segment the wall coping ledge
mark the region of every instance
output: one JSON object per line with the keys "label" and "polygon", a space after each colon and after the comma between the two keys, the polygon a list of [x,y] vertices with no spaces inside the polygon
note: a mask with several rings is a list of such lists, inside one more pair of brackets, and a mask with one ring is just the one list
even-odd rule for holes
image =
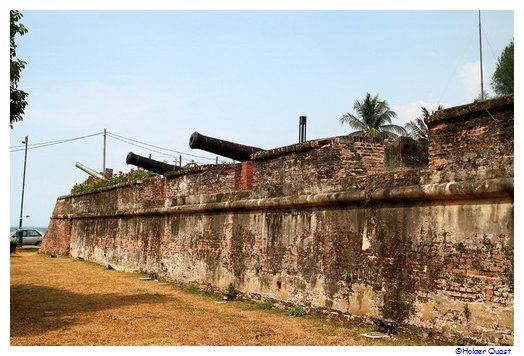
{"label": "wall coping ledge", "polygon": [[241,164],[239,163],[222,163],[220,164],[207,164],[191,166],[185,166],[180,169],[170,172],[166,172],[164,176],[167,178],[186,175],[193,174],[201,172],[210,171],[220,171],[230,169],[237,169],[235,168]]}
{"label": "wall coping ledge", "polygon": [[268,150],[256,152],[251,155],[251,159],[254,161],[268,159],[292,153],[314,149],[335,143],[346,142],[349,144],[356,142],[369,143],[383,143],[388,139],[383,138],[361,137],[354,137],[347,135],[316,139],[304,142],[276,148]]}
{"label": "wall coping ledge", "polygon": [[54,219],[97,218],[123,216],[158,215],[173,214],[190,214],[207,211],[259,210],[301,208],[308,207],[343,206],[361,204],[370,204],[387,201],[406,202],[441,200],[461,200],[474,199],[513,198],[514,185],[513,178],[497,178],[478,181],[468,181],[421,185],[416,185],[387,188],[380,188],[370,191],[363,190],[357,191],[344,191],[272,198],[251,199],[221,202],[203,203],[155,208],[139,209],[131,211],[116,211],[110,214],[99,213],[60,214],[50,217]]}
{"label": "wall coping ledge", "polygon": [[464,119],[462,118],[473,116],[481,112],[488,111],[497,111],[514,105],[514,95],[512,94],[482,101],[479,101],[468,104],[453,107],[440,110],[425,120],[425,123],[429,126],[433,126],[441,122],[456,119]]}

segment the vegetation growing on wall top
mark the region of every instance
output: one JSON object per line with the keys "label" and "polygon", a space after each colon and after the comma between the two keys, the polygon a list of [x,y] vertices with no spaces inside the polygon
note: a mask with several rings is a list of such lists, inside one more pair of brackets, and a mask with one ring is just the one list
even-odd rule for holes
{"label": "vegetation growing on wall top", "polygon": [[71,194],[81,193],[93,190],[102,187],[115,185],[120,183],[139,180],[159,176],[156,173],[140,169],[131,169],[128,173],[124,173],[121,171],[111,177],[104,180],[102,179],[90,177],[84,182],[79,184],[75,184],[71,190]]}

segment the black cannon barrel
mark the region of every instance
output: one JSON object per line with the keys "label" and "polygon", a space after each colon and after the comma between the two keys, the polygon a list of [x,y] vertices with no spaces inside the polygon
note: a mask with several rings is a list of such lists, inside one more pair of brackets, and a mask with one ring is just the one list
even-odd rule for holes
{"label": "black cannon barrel", "polygon": [[164,174],[167,172],[173,171],[180,168],[180,167],[151,159],[149,158],[134,154],[133,152],[129,152],[126,158],[126,163],[129,164],[135,165],[141,168],[160,174]]}
{"label": "black cannon barrel", "polygon": [[190,136],[189,143],[190,148],[195,149],[200,149],[238,161],[250,161],[250,154],[260,151],[265,151],[262,149],[257,147],[247,146],[203,135],[197,132],[195,132]]}

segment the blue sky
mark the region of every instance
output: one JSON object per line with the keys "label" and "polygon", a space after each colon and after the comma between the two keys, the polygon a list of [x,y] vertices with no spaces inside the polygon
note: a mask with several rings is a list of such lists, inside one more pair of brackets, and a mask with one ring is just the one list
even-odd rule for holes
{"label": "blue sky", "polygon": [[[298,116],[308,116],[307,139],[344,135],[350,131],[338,123],[341,115],[353,111],[353,103],[369,93],[380,95],[398,114],[397,124],[402,125],[420,115],[420,106],[435,108],[439,103],[447,107],[472,102],[480,91],[477,11],[92,11],[23,11],[22,23],[30,30],[25,36],[17,37],[18,57],[28,62],[19,86],[30,94],[24,122],[16,123],[10,133],[10,146],[18,146],[27,134],[30,144],[77,137],[100,132],[105,128],[113,133],[173,150],[215,159],[214,155],[189,148],[188,141],[192,131],[267,149],[296,143],[298,139]],[[102,164],[102,136],[29,150],[24,213],[26,226],[47,226],[57,197],[68,193],[73,185],[82,181],[88,176],[74,166],[77,161],[100,171]],[[499,55],[514,36],[514,11],[487,11],[482,11],[484,78],[486,92],[492,93],[489,83]],[[117,171],[127,171],[133,167],[124,163],[128,151],[170,161],[174,159],[108,137],[107,166]],[[23,151],[10,153],[10,225],[18,225],[23,164]],[[209,162],[193,156],[199,162]],[[184,160],[193,158],[184,154]]]}

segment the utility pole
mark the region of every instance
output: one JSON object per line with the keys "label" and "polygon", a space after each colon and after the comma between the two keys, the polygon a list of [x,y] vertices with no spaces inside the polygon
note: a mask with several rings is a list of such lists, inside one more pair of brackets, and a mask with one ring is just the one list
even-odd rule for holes
{"label": "utility pole", "polygon": [[483,71],[482,52],[482,45],[481,26],[481,20],[480,9],[478,12],[479,33],[479,37],[480,57],[480,68],[481,88],[481,100],[484,100],[483,78]]}
{"label": "utility pole", "polygon": [[105,178],[106,172],[106,130],[104,127],[103,134],[103,163],[102,176],[103,174]]}
{"label": "utility pole", "polygon": [[22,245],[22,232],[19,230],[22,228],[23,222],[23,212],[24,194],[25,188],[26,166],[27,161],[28,141],[28,136],[26,136],[24,141],[22,143],[26,144],[25,145],[24,167],[23,174],[22,194],[21,199],[20,219],[19,220],[19,229],[16,234],[16,237],[17,247],[21,247]]}

